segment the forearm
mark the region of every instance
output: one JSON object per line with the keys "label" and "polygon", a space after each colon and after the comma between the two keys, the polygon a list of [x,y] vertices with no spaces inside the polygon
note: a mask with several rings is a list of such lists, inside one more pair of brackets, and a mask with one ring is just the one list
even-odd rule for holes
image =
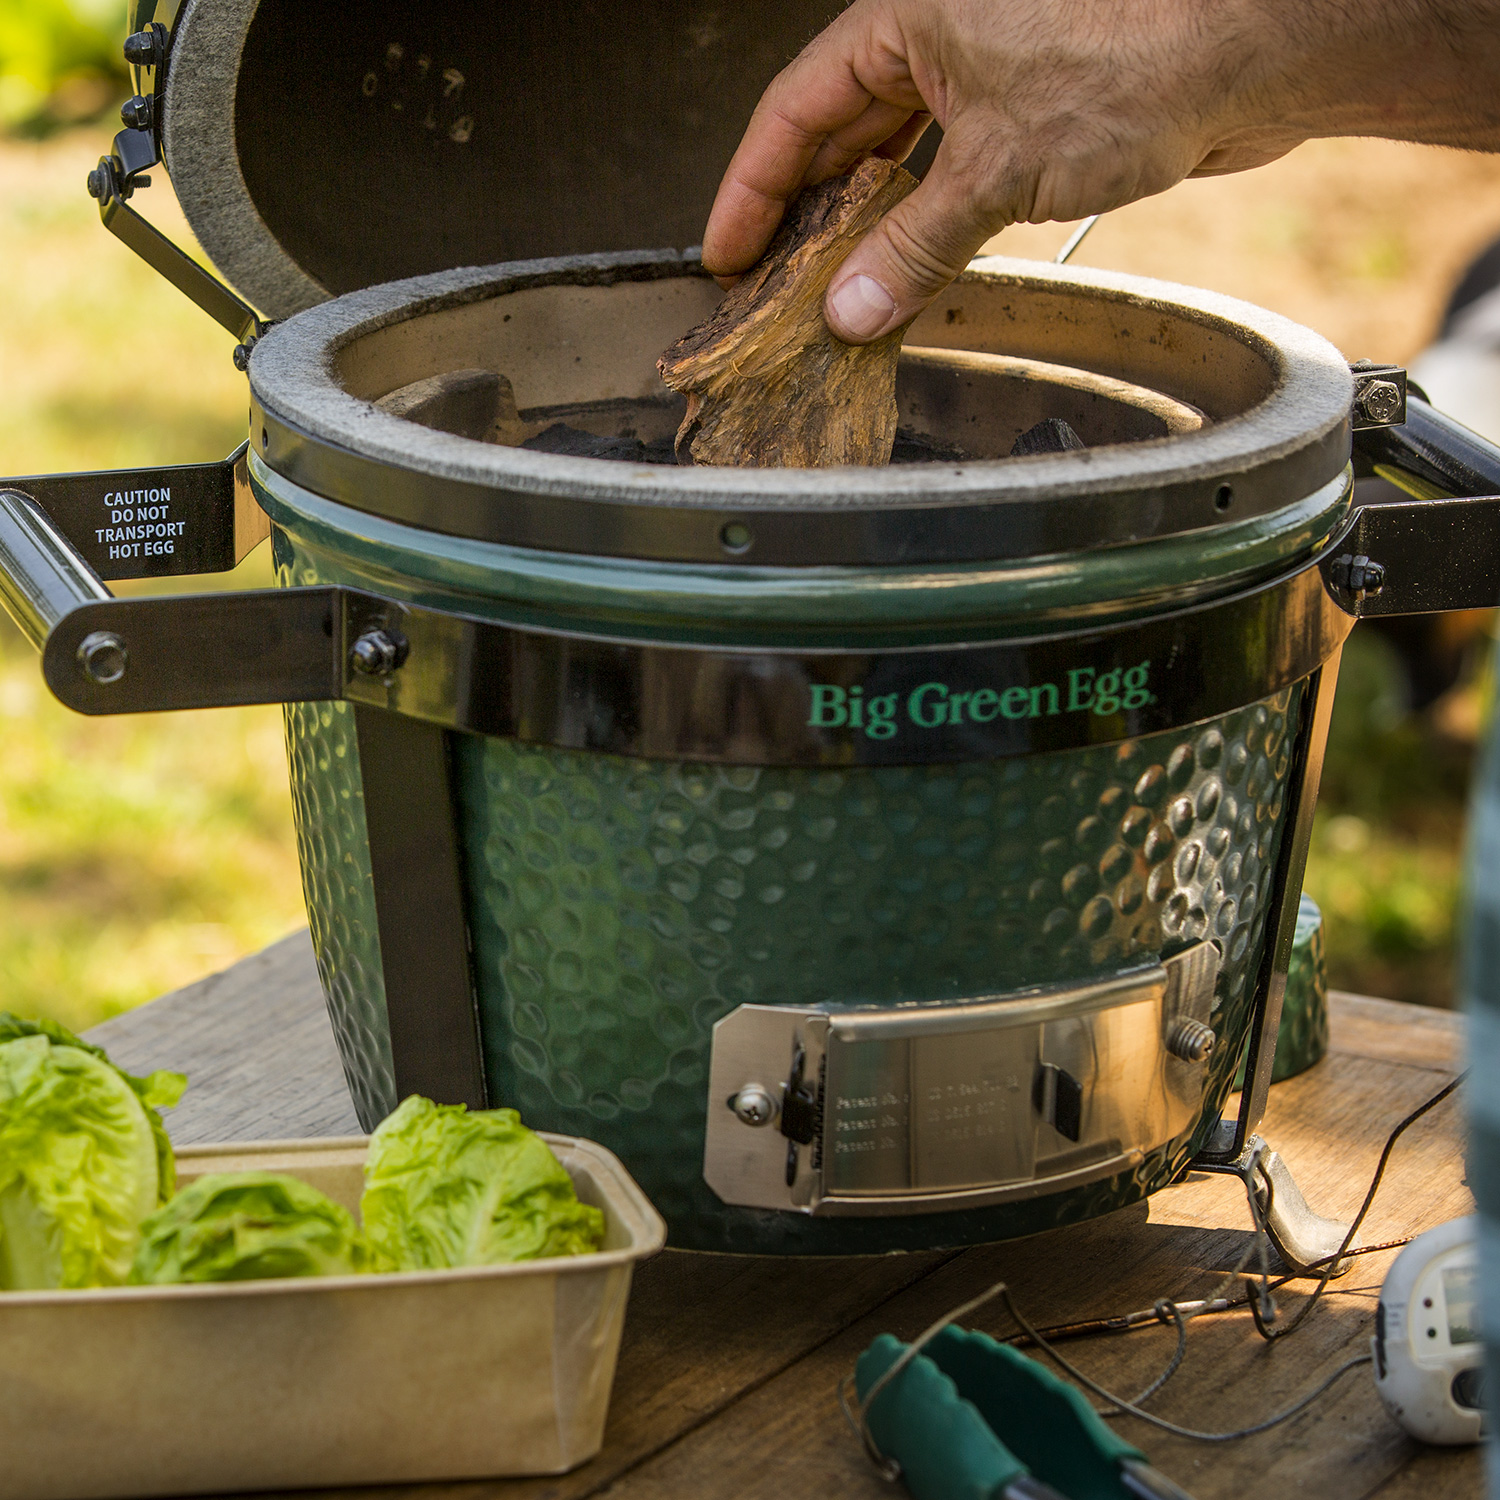
{"label": "forearm", "polygon": [[[1343,0],[1235,0],[1243,21],[1226,28],[1220,46],[1220,66],[1245,129],[1282,129],[1302,139],[1330,136],[1369,136],[1479,150],[1500,150],[1500,0],[1370,0],[1362,5]],[[1235,57],[1236,32],[1243,27],[1248,56]]]}
{"label": "forearm", "polygon": [[827,318],[838,336],[857,342],[879,337],[915,315],[993,234],[1012,222],[1083,218],[1164,190],[1187,176],[1237,171],[1269,161],[1313,136],[1369,135],[1475,149],[1500,150],[1500,0],[900,0],[856,0],[769,87],[724,178],[704,239],[705,265],[726,277],[745,270],[762,254],[787,201],[802,188],[842,172],[865,153],[904,157],[931,117],[944,126],[944,140],[926,180],[852,251],[830,287]]}

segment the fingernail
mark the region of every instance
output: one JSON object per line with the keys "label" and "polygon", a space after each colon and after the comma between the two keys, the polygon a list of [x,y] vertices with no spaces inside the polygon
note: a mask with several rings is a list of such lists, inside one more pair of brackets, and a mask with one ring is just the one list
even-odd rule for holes
{"label": "fingernail", "polygon": [[846,279],[832,290],[829,299],[830,322],[834,325],[834,331],[855,340],[873,339],[893,321],[896,311],[896,301],[880,283],[868,275],[856,274]]}

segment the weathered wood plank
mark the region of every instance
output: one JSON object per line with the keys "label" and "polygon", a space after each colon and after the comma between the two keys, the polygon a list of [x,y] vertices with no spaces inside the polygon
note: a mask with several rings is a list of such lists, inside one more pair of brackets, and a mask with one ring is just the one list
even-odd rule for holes
{"label": "weathered wood plank", "polygon": [[[852,1498],[887,1493],[844,1430],[833,1399],[835,1382],[877,1331],[909,1338],[939,1314],[1003,1276],[1033,1321],[1063,1322],[1150,1306],[1159,1296],[1203,1296],[1238,1258],[1250,1234],[1243,1192],[1232,1179],[1196,1177],[1153,1198],[1149,1206],[1024,1242],[970,1251],[944,1265],[697,1431],[633,1471],[608,1491],[612,1500],[674,1495],[768,1497],[829,1490]],[[1367,1370],[1361,1366],[1304,1414],[1264,1434],[1226,1445],[1197,1445],[1127,1420],[1120,1427],[1199,1500],[1275,1500],[1292,1493],[1356,1500],[1405,1472],[1420,1450],[1383,1412]],[[1394,1253],[1365,1257],[1293,1337],[1270,1347],[1257,1337],[1243,1311],[1205,1320],[1193,1328],[1184,1369],[1152,1403],[1159,1414],[1202,1431],[1249,1425],[1281,1408],[1366,1347],[1377,1289]],[[1265,1133],[1291,1162],[1315,1207],[1327,1213],[1353,1213],[1391,1125],[1433,1091],[1438,1080],[1424,1067],[1336,1055],[1313,1071],[1274,1089]],[[1404,1136],[1368,1222],[1370,1240],[1419,1231],[1471,1207],[1462,1179],[1461,1126],[1456,1107],[1446,1103]],[[1164,1328],[1070,1343],[1068,1356],[1108,1387],[1127,1394],[1147,1384],[1171,1353],[1173,1334]],[[992,1303],[967,1321],[1002,1336],[1009,1330],[1005,1312]],[[1289,1316],[1301,1297],[1289,1287],[1280,1297]]]}
{"label": "weathered wood plank", "polygon": [[93,1028],[87,1035],[129,1071],[144,1073],[158,1067],[187,1073],[190,1085],[181,1105],[164,1117],[170,1134],[179,1143],[359,1134],[317,976],[309,935],[304,929],[223,971]]}
{"label": "weathered wood plank", "polygon": [[1331,1051],[1366,1056],[1399,1063],[1457,1070],[1464,1065],[1464,1021],[1460,1013],[1330,991]]}
{"label": "weathered wood plank", "polygon": [[[933,1318],[1002,1276],[1033,1319],[1049,1324],[1150,1306],[1160,1295],[1201,1296],[1239,1256],[1251,1232],[1242,1189],[1234,1179],[1196,1175],[1130,1210],[1028,1240],[963,1252],[848,1260],[771,1260],[668,1252],[637,1272],[604,1453],[570,1476],[413,1488],[412,1500],[580,1500],[603,1492],[621,1500],[690,1495],[699,1500],[836,1493],[851,1500],[892,1494],[867,1465],[837,1412],[834,1384],[878,1331],[912,1336]],[[171,1123],[178,1140],[347,1132],[354,1128],[305,933],[226,971],[91,1032],[127,1067],[181,1066],[195,1086]],[[1458,1066],[1459,1018],[1358,997],[1334,996],[1331,1056],[1314,1070],[1273,1089],[1263,1133],[1288,1161],[1315,1210],[1345,1217],[1356,1209],[1388,1130]],[[1422,1449],[1387,1418],[1362,1367],[1296,1420],[1253,1439],[1207,1448],[1125,1422],[1121,1428],[1199,1500],[1318,1494],[1321,1500],[1381,1500],[1478,1495],[1482,1481],[1477,1451]],[[1240,1311],[1194,1325],[1185,1368],[1152,1404],[1163,1416],[1201,1427],[1243,1425],[1283,1406],[1365,1345],[1378,1286],[1394,1252],[1364,1257],[1292,1339],[1267,1347]],[[1457,1104],[1448,1102],[1412,1128],[1397,1149],[1364,1237],[1392,1239],[1468,1211]],[[1169,1329],[1069,1342],[1067,1353],[1109,1387],[1132,1393],[1154,1376],[1173,1348]],[[992,1304],[967,1321],[1000,1335],[1008,1331],[1004,1311]],[[1280,1297],[1289,1314],[1301,1295],[1290,1287]]]}
{"label": "weathered wood plank", "polygon": [[1456,1449],[1420,1447],[1404,1467],[1361,1500],[1477,1500],[1485,1493],[1484,1446]]}

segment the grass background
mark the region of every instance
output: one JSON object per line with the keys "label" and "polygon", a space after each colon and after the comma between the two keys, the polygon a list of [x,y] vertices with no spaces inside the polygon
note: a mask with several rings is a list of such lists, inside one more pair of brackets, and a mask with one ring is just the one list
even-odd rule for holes
{"label": "grass background", "polygon": [[[0,1006],[85,1026],[229,963],[303,922],[277,708],[89,720],[66,713],[44,690],[33,653],[0,618]],[[101,229],[82,180],[116,127],[99,109],[124,95],[118,5],[0,0],[0,167],[0,224],[8,262],[0,342],[0,474],[200,461],[224,456],[244,437],[246,393],[225,334]],[[1262,303],[1319,329],[1352,357],[1409,360],[1430,336],[1450,287],[1470,256],[1500,231],[1500,159],[1373,142],[1315,142],[1257,173],[1190,184],[1108,216],[1075,259],[1210,287]],[[1435,1005],[1450,1004],[1466,777],[1489,689],[1479,649],[1464,683],[1422,716],[1406,712],[1399,663],[1385,642],[1357,629],[1346,656],[1307,885],[1326,911],[1333,984]],[[191,243],[162,172],[135,204],[175,239]],[[994,249],[1050,257],[1068,230],[1055,224],[1007,230]],[[265,585],[269,568],[264,549],[210,586]]]}
{"label": "grass background", "polygon": [[[88,719],[67,712],[47,693],[31,648],[0,615],[0,1008],[50,1015],[81,1028],[226,965],[304,921],[277,707]],[[231,364],[232,340],[101,228],[83,179],[109,140],[110,125],[65,130],[42,140],[0,139],[0,237],[7,248],[7,293],[0,327],[0,474],[202,461],[222,457],[244,439],[246,382]],[[135,200],[167,233],[187,238],[163,177]],[[269,548],[261,547],[236,573],[181,586],[268,586]]]}

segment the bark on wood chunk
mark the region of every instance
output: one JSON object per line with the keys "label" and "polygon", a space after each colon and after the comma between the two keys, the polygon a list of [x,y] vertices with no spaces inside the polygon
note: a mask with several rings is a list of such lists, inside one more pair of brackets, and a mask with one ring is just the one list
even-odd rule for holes
{"label": "bark on wood chunk", "polygon": [[822,316],[824,297],[835,272],[859,239],[916,186],[916,180],[890,160],[869,157],[848,175],[805,191],[795,202],[763,259],[726,296],[713,315],[670,347],[657,363],[666,385],[688,395],[687,413],[676,438],[679,457],[699,464],[775,467],[882,465],[889,461],[897,427],[896,368],[904,326],[867,346],[852,346],[833,337]]}

